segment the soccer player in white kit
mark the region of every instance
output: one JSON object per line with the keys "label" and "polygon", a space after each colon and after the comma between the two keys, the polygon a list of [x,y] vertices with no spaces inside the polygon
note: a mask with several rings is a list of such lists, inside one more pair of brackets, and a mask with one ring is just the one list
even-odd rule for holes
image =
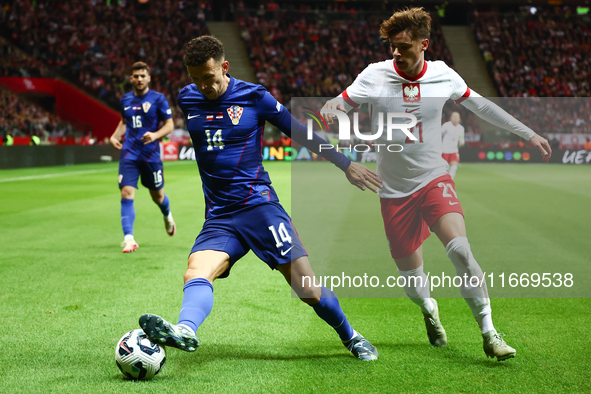
{"label": "soccer player in white kit", "polygon": [[440,322],[437,302],[430,295],[428,279],[423,270],[422,244],[432,230],[438,236],[455,268],[458,276],[471,278],[460,286],[460,292],[468,304],[482,332],[484,351],[488,357],[504,360],[515,356],[516,351],[506,343],[494,328],[484,274],[471,251],[466,232],[463,212],[455,191],[455,185],[447,171],[447,164],[442,157],[441,122],[442,108],[450,97],[494,125],[508,130],[527,140],[541,152],[545,163],[550,159],[551,149],[547,141],[496,105],[470,89],[459,75],[442,61],[424,61],[424,53],[429,44],[431,17],[421,7],[396,12],[381,24],[380,35],[390,43],[393,59],[369,65],[343,93],[336,98],[328,101],[322,109],[329,123],[334,123],[334,115],[325,111],[336,110],[347,112],[364,104],[368,104],[372,118],[372,131],[385,123],[381,119],[383,112],[393,112],[414,115],[417,122],[411,129],[392,130],[388,144],[400,144],[404,149],[398,153],[392,153],[383,148],[378,151],[377,171],[384,184],[379,191],[383,219],[391,254],[396,263],[401,276],[419,278],[423,280],[406,280],[405,293],[422,309],[430,343],[434,346],[447,346],[447,336]]}
{"label": "soccer player in white kit", "polygon": [[442,145],[443,153],[442,157],[449,163],[449,174],[453,180],[454,179],[460,159],[458,146],[464,146],[464,127],[460,123],[460,114],[457,112],[453,112],[450,117],[450,120],[442,125]]}

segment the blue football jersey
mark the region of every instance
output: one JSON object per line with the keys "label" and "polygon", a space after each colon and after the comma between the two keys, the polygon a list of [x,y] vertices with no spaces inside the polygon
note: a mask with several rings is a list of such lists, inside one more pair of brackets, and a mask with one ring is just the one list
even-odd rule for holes
{"label": "blue football jersey", "polygon": [[179,93],[178,102],[185,116],[187,126],[193,142],[205,196],[206,208],[206,218],[243,209],[247,206],[270,201],[278,201],[278,197],[271,185],[271,181],[262,164],[262,149],[263,127],[266,119],[272,121],[284,108],[261,86],[231,78],[225,93],[216,100],[210,100],[203,96],[194,83],[185,87]]}
{"label": "blue football jersey", "polygon": [[[227,213],[232,213],[249,206],[278,200],[270,179],[262,164],[263,132],[265,121],[269,121],[283,132],[292,137],[306,135],[306,128],[292,117],[288,110],[277,101],[264,87],[236,79],[227,74],[231,78],[225,93],[215,100],[210,100],[203,96],[194,83],[186,86],[179,92],[178,103],[185,116],[186,122],[194,147],[205,197],[206,209],[205,217],[210,218]],[[334,149],[322,155],[343,170],[349,166],[350,160]],[[320,143],[327,143],[315,135],[315,140],[303,143],[316,153]]]}
{"label": "blue football jersey", "polygon": [[147,132],[157,132],[160,121],[164,121],[171,118],[172,114],[166,97],[162,94],[149,89],[147,93],[141,96],[136,96],[133,91],[126,94],[120,100],[122,117],[125,121],[126,127],[126,132],[121,155],[121,159],[132,160],[137,160],[151,162],[160,162],[160,156],[159,141],[154,141],[148,144],[144,144],[142,140],[143,135]]}

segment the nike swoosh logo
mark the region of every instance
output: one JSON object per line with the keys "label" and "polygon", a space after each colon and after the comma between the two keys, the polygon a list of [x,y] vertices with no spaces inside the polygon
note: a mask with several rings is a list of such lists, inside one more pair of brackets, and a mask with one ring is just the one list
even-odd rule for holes
{"label": "nike swoosh logo", "polygon": [[126,107],[125,106],[124,111],[125,111],[129,109],[130,108],[132,107],[130,106]]}
{"label": "nike swoosh logo", "polygon": [[450,200],[449,202],[449,205],[456,205],[460,203],[458,202],[453,202],[453,204]]}
{"label": "nike swoosh logo", "polygon": [[188,115],[187,118],[189,120],[193,118],[199,117],[201,115],[196,115],[190,116],[192,115]]}
{"label": "nike swoosh logo", "polygon": [[407,109],[406,108],[405,113],[411,113],[419,109],[420,108],[416,108],[412,110]]}
{"label": "nike swoosh logo", "polygon": [[281,255],[284,256],[295,246],[293,246],[288,249],[284,251],[281,251]]}

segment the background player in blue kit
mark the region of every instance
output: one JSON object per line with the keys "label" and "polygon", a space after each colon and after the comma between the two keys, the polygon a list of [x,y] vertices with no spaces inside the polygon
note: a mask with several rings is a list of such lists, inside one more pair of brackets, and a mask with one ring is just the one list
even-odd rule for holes
{"label": "background player in blue kit", "polygon": [[[266,119],[293,138],[306,135],[306,128],[292,118],[289,112],[261,86],[235,79],[228,74],[229,64],[225,59],[223,44],[214,37],[204,36],[189,41],[184,58],[190,76],[194,83],[183,88],[178,97],[179,104],[184,113],[195,150],[206,202],[204,225],[191,251],[185,276],[184,296],[178,325],[170,324],[157,315],[147,314],[140,316],[139,324],[152,341],[192,352],[200,345],[195,332],[211,311],[213,304],[213,280],[228,276],[233,264],[251,250],[271,268],[280,271],[299,297],[336,331],[349,351],[362,360],[376,360],[378,351],[362,336],[351,328],[333,292],[326,288],[315,287],[302,281],[303,276],[314,277],[308,258],[288,215],[279,203],[268,174],[262,166],[262,130]],[[376,174],[360,164],[354,163],[335,150],[324,150],[321,155],[344,171],[350,182],[363,190],[367,187],[374,191],[382,184]],[[317,153],[319,144],[327,143],[316,135],[314,140],[301,142]]]}
{"label": "background player in blue kit", "polygon": [[[121,221],[124,234],[123,253],[133,252],[139,247],[133,236],[133,228],[135,217],[134,198],[138,180],[141,175],[141,184],[149,189],[152,199],[159,207],[164,217],[166,231],[171,237],[176,233],[176,227],[170,211],[169,199],[163,190],[164,183],[163,166],[160,156],[159,139],[171,133],[174,129],[171,110],[168,102],[164,95],[149,89],[150,78],[148,64],[141,62],[135,62],[132,67],[131,82],[135,91],[126,94],[120,99],[122,119],[110,139],[111,143],[118,149],[122,150],[120,159],[118,180],[121,193]],[[159,122],[164,122],[163,128],[158,129]],[[120,140],[125,134],[125,139],[122,145]]]}

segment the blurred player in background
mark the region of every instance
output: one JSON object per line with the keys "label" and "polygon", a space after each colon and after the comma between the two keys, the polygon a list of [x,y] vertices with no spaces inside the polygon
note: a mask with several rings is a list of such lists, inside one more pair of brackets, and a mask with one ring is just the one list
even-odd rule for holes
{"label": "blurred player in background", "polygon": [[[455,268],[457,276],[470,278],[459,288],[481,329],[486,356],[503,360],[515,356],[516,350],[507,345],[493,325],[489,297],[483,272],[473,255],[467,238],[463,212],[455,191],[455,185],[447,171],[447,164],[442,157],[441,140],[441,117],[444,104],[450,97],[492,124],[515,133],[540,150],[546,163],[550,158],[551,149],[547,141],[499,107],[470,89],[459,75],[442,61],[424,61],[424,52],[429,46],[431,18],[423,8],[412,8],[397,12],[381,24],[381,37],[389,42],[394,59],[369,65],[342,94],[326,103],[322,110],[338,110],[346,112],[363,104],[374,106],[384,105],[380,98],[388,98],[388,112],[407,113],[409,118],[418,120],[413,128],[395,131],[387,143],[400,144],[405,148],[397,153],[378,150],[377,171],[384,184],[378,193],[381,198],[382,215],[392,257],[396,262],[400,275],[406,277],[406,294],[422,309],[430,343],[434,346],[447,346],[447,336],[440,322],[437,302],[430,297],[429,282],[423,270],[422,242],[430,236],[429,228],[438,236]],[[373,112],[372,123],[374,131],[381,115],[377,110]],[[329,123],[334,123],[334,115],[325,112]]]}
{"label": "blurred player in background", "polygon": [[[264,87],[235,79],[228,74],[229,64],[225,59],[223,44],[214,37],[202,36],[189,42],[185,51],[184,60],[193,83],[183,88],[178,97],[178,102],[185,115],[195,150],[205,198],[205,223],[191,250],[185,275],[184,295],[178,325],[172,325],[157,315],[146,314],[140,317],[140,326],[152,341],[188,351],[194,351],[199,345],[195,332],[213,308],[213,283],[215,279],[227,277],[233,265],[250,250],[273,269],[280,271],[299,297],[336,331],[346,348],[357,358],[368,361],[378,359],[378,353],[374,346],[352,328],[344,314],[334,293],[325,287],[315,287],[312,281],[304,281],[304,277],[315,278],[306,253],[288,215],[281,205],[262,162],[262,128],[267,120],[290,137],[305,140],[307,128],[292,118],[289,112]],[[350,182],[363,190],[367,187],[374,191],[382,184],[376,174],[334,150],[319,154],[344,171]],[[306,144],[312,151],[319,153],[319,144],[327,142],[316,136]],[[251,286],[256,286],[256,278],[251,278]]]}
{"label": "blurred player in background", "polygon": [[[164,217],[166,231],[171,237],[176,233],[176,227],[170,209],[169,199],[163,190],[164,183],[163,164],[160,158],[160,150],[159,139],[171,133],[174,129],[171,110],[168,102],[164,95],[149,89],[150,77],[148,64],[141,62],[135,62],[132,67],[131,81],[134,90],[124,95],[120,100],[122,118],[110,139],[113,146],[121,150],[118,181],[121,192],[121,221],[124,233],[123,254],[135,251],[139,247],[133,236],[133,229],[135,218],[134,198],[139,176],[143,185],[149,189],[152,199],[159,207]],[[158,129],[159,122],[164,122],[162,128]],[[121,143],[124,135],[126,139]]]}
{"label": "blurred player in background", "polygon": [[460,159],[458,146],[461,147],[465,145],[464,136],[464,127],[460,123],[460,114],[457,112],[453,112],[450,117],[450,120],[442,125],[442,139],[443,153],[442,157],[449,163],[449,174],[453,180],[454,179]]}

